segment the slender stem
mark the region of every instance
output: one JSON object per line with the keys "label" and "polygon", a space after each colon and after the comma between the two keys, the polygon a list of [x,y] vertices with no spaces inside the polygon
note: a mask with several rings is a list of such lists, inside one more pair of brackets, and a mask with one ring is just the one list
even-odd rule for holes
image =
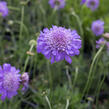
{"label": "slender stem", "polygon": [[[25,72],[27,65],[29,61],[30,56],[28,55],[25,62],[24,68],[24,72]],[[34,46],[34,44],[32,44],[29,50],[29,52],[31,52]]]}
{"label": "slender stem", "polygon": [[52,88],[52,84],[53,86],[52,79],[52,73],[50,69],[50,62],[48,60],[47,63],[48,74],[50,86],[51,90]]}
{"label": "slender stem", "polygon": [[11,10],[20,11],[20,9],[15,7],[9,6],[7,7]]}
{"label": "slender stem", "polygon": [[73,88],[74,88],[78,75],[78,67],[76,67],[75,75],[73,83]]}
{"label": "slender stem", "polygon": [[88,87],[90,80],[91,75],[93,70],[94,65],[97,58],[100,54],[102,51],[104,47],[104,45],[102,46],[101,47],[96,54],[92,62],[89,72],[88,79],[85,87],[83,91],[82,97],[83,97]]}
{"label": "slender stem", "polygon": [[45,98],[48,104],[49,108],[50,109],[52,109],[51,104],[47,96],[45,96]]}
{"label": "slender stem", "polygon": [[21,40],[23,30],[23,26],[24,14],[24,6],[22,6],[21,13],[21,18],[20,31],[20,35],[19,36]]}
{"label": "slender stem", "polygon": [[80,33],[82,40],[82,46],[83,44],[82,49],[82,56],[84,52],[84,33],[82,25],[82,22],[79,16],[75,13],[74,8],[72,11],[72,14],[76,19],[80,32]]}
{"label": "slender stem", "polygon": [[100,90],[102,86],[106,76],[106,73],[105,73],[103,78],[100,83],[98,87],[97,95],[96,100],[96,109],[98,109],[98,102]]}
{"label": "slender stem", "polygon": [[68,109],[69,105],[69,99],[66,100],[66,105],[65,109]]}
{"label": "slender stem", "polygon": [[74,10],[73,9],[72,15],[76,18],[80,31],[81,36],[83,36],[84,33],[83,32],[82,24],[80,19],[78,15],[76,14]]}
{"label": "slender stem", "polygon": [[66,73],[68,80],[70,89],[72,89],[72,81],[68,70],[68,66],[66,66]]}

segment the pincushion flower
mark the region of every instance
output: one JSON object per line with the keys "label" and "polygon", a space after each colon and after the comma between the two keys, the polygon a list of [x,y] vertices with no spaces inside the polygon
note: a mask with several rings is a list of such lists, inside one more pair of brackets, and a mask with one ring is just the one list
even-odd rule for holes
{"label": "pincushion flower", "polygon": [[104,31],[104,22],[100,20],[96,20],[98,21],[94,21],[92,24],[92,27],[91,28],[93,32],[96,36],[102,35]]}
{"label": "pincushion flower", "polygon": [[81,0],[81,4],[80,2],[81,5],[86,3],[86,0]]}
{"label": "pincushion flower", "polygon": [[65,4],[65,0],[49,0],[49,5],[50,3],[51,8],[55,8],[56,7],[58,9],[64,8]]}
{"label": "pincushion flower", "polygon": [[105,40],[103,37],[101,38],[97,41],[96,42],[96,48],[100,48],[100,46],[105,44],[107,48],[108,52],[109,50],[109,41]]}
{"label": "pincushion flower", "polygon": [[93,11],[94,11],[98,8],[99,4],[99,0],[87,0],[86,4],[88,8],[89,8]]}
{"label": "pincushion flower", "polygon": [[4,17],[8,15],[8,10],[7,3],[4,1],[0,1],[0,14]]}
{"label": "pincushion flower", "polygon": [[42,53],[47,59],[51,59],[51,63],[58,62],[65,59],[65,60],[71,64],[72,61],[71,56],[79,55],[79,50],[81,47],[81,41],[80,37],[77,33],[76,30],[67,29],[63,27],[52,26],[54,27],[50,28],[51,29],[46,28],[42,31],[41,31],[40,35],[37,40],[37,51],[38,53]]}
{"label": "pincushion flower", "polygon": [[24,91],[27,87],[28,89],[29,77],[29,76],[27,72],[24,72],[21,76],[21,82],[23,86],[22,90]]}
{"label": "pincushion flower", "polygon": [[106,44],[106,40],[104,38],[100,38],[97,42],[96,40],[96,48],[100,48],[101,45]]}
{"label": "pincushion flower", "polygon": [[20,81],[20,77],[21,75],[19,73],[20,71],[14,67],[9,64],[3,64],[3,69],[0,65],[0,90],[1,100],[3,100],[4,101],[6,97],[9,99],[10,99],[17,94],[17,90],[19,89]]}

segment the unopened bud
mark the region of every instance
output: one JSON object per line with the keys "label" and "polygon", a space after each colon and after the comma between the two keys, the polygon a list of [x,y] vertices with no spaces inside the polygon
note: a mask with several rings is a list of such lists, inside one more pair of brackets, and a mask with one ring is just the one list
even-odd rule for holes
{"label": "unopened bud", "polygon": [[106,38],[109,38],[109,33],[106,33],[102,35]]}

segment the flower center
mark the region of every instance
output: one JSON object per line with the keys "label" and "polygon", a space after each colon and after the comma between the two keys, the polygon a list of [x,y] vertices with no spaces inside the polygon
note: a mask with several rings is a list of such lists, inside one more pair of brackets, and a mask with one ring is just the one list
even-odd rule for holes
{"label": "flower center", "polygon": [[57,0],[55,0],[54,3],[55,5],[59,6],[60,4],[61,3]]}
{"label": "flower center", "polygon": [[66,38],[64,33],[54,33],[52,39],[52,44],[53,48],[64,51],[66,46]]}
{"label": "flower center", "polygon": [[90,5],[94,6],[96,4],[94,3],[96,2],[92,1],[91,0]]}
{"label": "flower center", "polygon": [[100,29],[100,27],[99,26],[95,26],[95,29],[98,33]]}
{"label": "flower center", "polygon": [[3,85],[4,89],[8,90],[9,91],[14,91],[15,87],[15,82],[16,84],[15,79],[17,78],[13,78],[15,77],[10,73],[8,73],[4,75]]}

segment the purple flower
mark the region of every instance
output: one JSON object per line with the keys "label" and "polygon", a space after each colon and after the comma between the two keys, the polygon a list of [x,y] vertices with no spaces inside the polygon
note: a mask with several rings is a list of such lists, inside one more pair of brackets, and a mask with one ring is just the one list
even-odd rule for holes
{"label": "purple flower", "polygon": [[94,21],[92,24],[92,27],[91,28],[93,32],[96,36],[102,35],[104,31],[104,22],[100,20],[96,20],[98,21]]}
{"label": "purple flower", "polygon": [[81,0],[81,3],[80,4],[82,5],[86,3],[86,0]]}
{"label": "purple flower", "polygon": [[19,89],[20,81],[20,76],[19,72],[21,72],[14,67],[9,64],[3,64],[3,69],[0,65],[0,88],[1,100],[4,101],[6,97],[9,99],[10,99],[17,94],[17,90]]}
{"label": "purple flower", "polygon": [[65,4],[65,0],[49,0],[49,5],[50,3],[51,8],[55,8],[55,6],[57,10],[58,9],[64,8]]}
{"label": "purple flower", "polygon": [[106,43],[106,42],[104,38],[100,38],[97,42],[96,40],[96,48],[100,48],[100,46]]}
{"label": "purple flower", "polygon": [[54,26],[50,29],[46,28],[42,31],[41,32],[39,38],[38,36],[37,45],[37,51],[38,53],[42,53],[47,59],[51,59],[51,63],[57,62],[65,59],[65,60],[71,64],[72,60],[70,57],[75,55],[79,55],[79,50],[81,47],[81,42],[80,37],[77,33],[76,30],[67,29],[63,27],[60,27]]}
{"label": "purple flower", "polygon": [[4,1],[0,1],[0,14],[4,17],[8,15],[8,10],[7,3]]}
{"label": "purple flower", "polygon": [[29,76],[27,72],[26,72],[22,74],[21,77],[21,82],[23,86],[22,90],[24,91],[27,87],[28,88]]}
{"label": "purple flower", "polygon": [[99,0],[87,0],[86,4],[88,8],[89,8],[93,11],[94,11],[98,8],[99,4]]}

